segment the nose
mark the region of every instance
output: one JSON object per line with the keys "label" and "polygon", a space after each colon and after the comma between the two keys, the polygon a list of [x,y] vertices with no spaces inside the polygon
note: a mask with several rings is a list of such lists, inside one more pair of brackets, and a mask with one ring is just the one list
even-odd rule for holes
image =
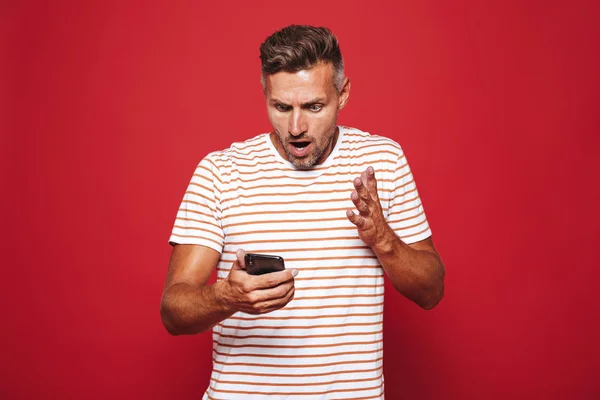
{"label": "nose", "polygon": [[290,135],[295,136],[300,136],[307,131],[307,127],[305,119],[303,115],[302,111],[297,111],[295,110],[290,113],[290,119],[288,127],[288,131]]}

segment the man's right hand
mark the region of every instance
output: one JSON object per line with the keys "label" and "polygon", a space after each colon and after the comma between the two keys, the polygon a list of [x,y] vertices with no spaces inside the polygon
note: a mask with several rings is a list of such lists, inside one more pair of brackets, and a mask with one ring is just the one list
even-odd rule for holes
{"label": "man's right hand", "polygon": [[246,272],[244,257],[246,252],[240,248],[236,253],[237,260],[233,264],[228,276],[223,282],[223,289],[224,300],[231,309],[251,314],[261,314],[268,313],[283,307],[293,299],[295,291],[294,278],[298,272],[296,269],[273,272],[262,275],[251,275]]}

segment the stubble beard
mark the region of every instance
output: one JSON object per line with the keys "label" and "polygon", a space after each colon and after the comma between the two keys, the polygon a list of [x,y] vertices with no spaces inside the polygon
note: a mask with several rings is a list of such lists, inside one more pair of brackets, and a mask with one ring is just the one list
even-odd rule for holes
{"label": "stubble beard", "polygon": [[[288,158],[288,161],[293,164],[297,168],[303,170],[310,169],[315,166],[327,149],[330,147],[335,136],[337,126],[326,141],[320,146],[318,142],[311,139],[313,138],[302,137],[286,138],[285,142],[284,144],[278,132],[276,130],[276,136],[280,146],[282,146]],[[302,139],[309,139],[314,146],[314,150],[309,154],[303,157],[297,157],[289,150],[290,142],[293,140],[299,140]]]}

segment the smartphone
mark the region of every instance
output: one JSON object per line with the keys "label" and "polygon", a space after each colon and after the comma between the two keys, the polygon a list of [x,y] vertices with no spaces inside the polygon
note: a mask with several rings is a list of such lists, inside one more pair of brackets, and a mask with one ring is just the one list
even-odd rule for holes
{"label": "smartphone", "polygon": [[280,271],[285,269],[284,259],[280,256],[264,254],[246,253],[245,256],[245,264],[247,273],[253,275],[260,275],[272,272]]}

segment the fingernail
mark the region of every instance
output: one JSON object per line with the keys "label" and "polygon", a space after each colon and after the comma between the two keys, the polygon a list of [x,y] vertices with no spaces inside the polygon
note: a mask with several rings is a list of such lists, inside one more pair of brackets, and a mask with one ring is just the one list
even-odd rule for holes
{"label": "fingernail", "polygon": [[373,175],[374,171],[373,167],[369,167],[368,171],[370,175]]}
{"label": "fingernail", "polygon": [[292,276],[294,277],[298,274],[298,270],[297,269],[293,269],[292,272]]}

